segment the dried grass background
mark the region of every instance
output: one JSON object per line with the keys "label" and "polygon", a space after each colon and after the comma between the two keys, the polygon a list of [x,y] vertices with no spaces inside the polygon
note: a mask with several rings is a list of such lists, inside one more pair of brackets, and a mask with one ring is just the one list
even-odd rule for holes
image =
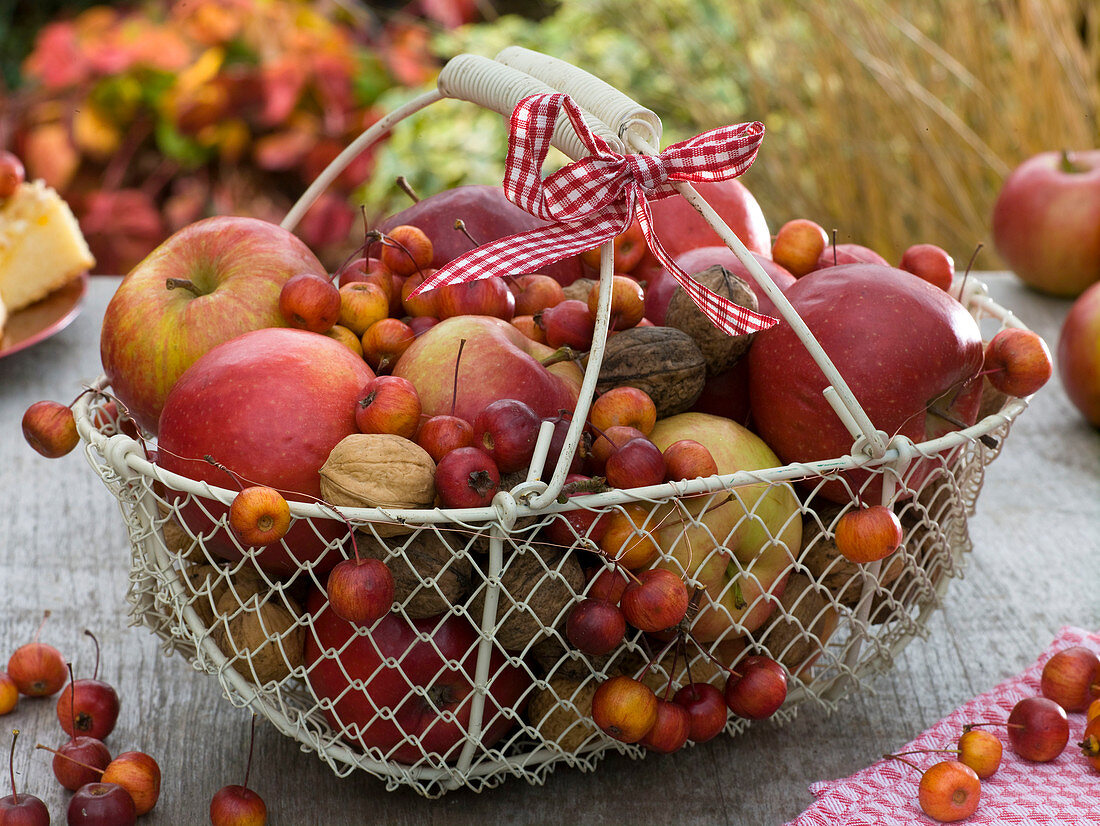
{"label": "dried grass background", "polygon": [[697,130],[753,118],[763,119],[769,131],[757,163],[743,179],[761,202],[774,232],[789,217],[811,217],[843,239],[867,244],[895,262],[909,243],[940,243],[963,265],[979,243],[986,245],[976,264],[981,269],[999,265],[988,238],[990,210],[1002,181],[1014,166],[1039,150],[1096,148],[1100,105],[1100,5],[1093,0],[745,0],[674,0],[641,4],[628,0],[599,0],[599,15],[615,23],[645,51],[649,71],[667,79],[645,102],[672,122]]}

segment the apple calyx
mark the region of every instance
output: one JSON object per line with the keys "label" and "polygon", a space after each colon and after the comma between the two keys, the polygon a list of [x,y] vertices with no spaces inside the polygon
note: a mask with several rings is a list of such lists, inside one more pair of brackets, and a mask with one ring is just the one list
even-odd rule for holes
{"label": "apple calyx", "polygon": [[491,491],[497,486],[488,470],[480,469],[481,470],[471,471],[468,476],[468,486],[479,496],[484,496]]}

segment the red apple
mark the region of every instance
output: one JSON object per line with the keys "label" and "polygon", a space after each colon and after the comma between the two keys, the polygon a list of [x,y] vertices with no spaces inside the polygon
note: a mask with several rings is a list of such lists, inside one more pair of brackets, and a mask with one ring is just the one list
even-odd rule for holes
{"label": "red apple", "polygon": [[899,517],[889,508],[881,504],[847,511],[837,520],[834,539],[837,550],[849,561],[859,564],[868,563],[885,558],[897,550],[903,540],[903,530]]}
{"label": "red apple", "polygon": [[781,665],[769,657],[761,655],[752,655],[736,664],[728,677],[725,689],[726,704],[734,714],[749,719],[762,719],[772,716],[785,701],[787,692],[787,676]]}
{"label": "red apple", "polygon": [[452,284],[435,289],[435,315],[441,319],[464,315],[478,315],[491,316],[510,321],[515,313],[515,297],[503,279],[498,276],[462,283]]}
{"label": "red apple", "polygon": [[[274,487],[288,498],[308,501],[321,495],[319,471],[334,446],[346,436],[356,432],[355,409],[361,390],[374,376],[367,364],[329,337],[299,330],[271,328],[247,333],[208,352],[181,377],[167,399],[161,419],[157,463],[166,470],[221,487],[236,486],[226,473],[203,459],[209,455],[244,479]],[[317,561],[326,553],[325,542],[347,534],[347,527],[337,519],[322,525],[294,524],[282,542],[269,545],[256,554],[257,564],[276,575],[291,573],[303,562]],[[240,559],[242,551],[225,530],[215,529],[209,520],[227,512],[224,507],[205,499],[201,506],[194,501],[182,508],[181,517],[192,533],[204,535],[206,548],[229,559]],[[325,571],[339,560],[331,553],[322,567]],[[314,527],[320,528],[325,537],[317,537]]]}
{"label": "red apple", "polygon": [[306,272],[291,277],[283,286],[279,296],[279,309],[288,326],[319,333],[323,333],[332,328],[339,318],[341,306],[341,298],[339,290],[328,277],[312,272]]}
{"label": "red apple", "polygon": [[627,385],[622,385],[607,390],[596,397],[590,406],[588,420],[593,427],[600,431],[605,431],[612,426],[623,425],[634,427],[646,436],[655,426],[657,415],[655,404],[649,394],[638,388]]}
{"label": "red apple", "polygon": [[[382,222],[380,229],[386,231],[401,224],[410,224],[423,230],[433,243],[432,267],[438,268],[472,249],[473,245],[465,233],[455,228],[456,219],[463,221],[467,233],[480,245],[510,235],[545,226],[545,222],[510,202],[499,185],[467,185],[448,189],[424,198]],[[571,283],[583,274],[579,256],[570,256],[543,269],[543,273],[552,276],[565,286]]]}
{"label": "red apple", "polygon": [[566,299],[562,286],[558,281],[547,275],[541,274],[527,274],[512,280],[508,285],[515,298],[515,305],[514,310],[515,316],[533,315],[539,311],[555,305]]}
{"label": "red apple", "polygon": [[[957,428],[950,419],[973,425],[978,411],[983,383],[977,379],[984,358],[980,331],[972,316],[949,294],[903,271],[868,263],[825,268],[799,280],[785,293],[831,359],[876,428],[888,434],[904,435],[918,443]],[[755,429],[784,462],[809,462],[845,456],[851,452],[854,439],[822,394],[828,382],[790,326],[782,323],[757,334],[749,353],[751,411]],[[881,479],[861,470],[848,473],[848,482],[857,489],[870,480],[863,498],[874,502],[880,497]],[[842,481],[826,482],[820,492],[833,501],[848,502],[851,495]],[[937,409],[951,418],[937,416]]]}
{"label": "red apple", "polygon": [[134,802],[127,791],[121,786],[113,783],[90,782],[76,790],[67,807],[67,822],[72,826],[83,824],[90,826],[133,826],[136,822],[136,810]]}
{"label": "red apple", "polygon": [[[771,236],[765,216],[756,199],[740,180],[730,179],[725,181],[698,183],[692,185],[721,217],[750,251],[754,251],[768,257],[771,249]],[[674,257],[689,249],[723,244],[720,237],[686,200],[677,195],[650,202],[654,229],[664,248]]]}
{"label": "red apple", "polygon": [[527,403],[513,398],[503,398],[489,403],[478,415],[472,423],[474,432],[474,445],[491,456],[500,472],[508,473],[526,469],[530,462],[542,420]]}
{"label": "red apple", "polygon": [[[469,729],[480,636],[468,619],[456,615],[410,620],[397,613],[388,614],[366,632],[336,616],[319,591],[312,592],[306,605],[314,626],[307,638],[305,654],[308,688],[324,704],[325,714],[343,737],[356,747],[379,749],[386,758],[407,764],[417,763],[427,753],[448,760],[456,759]],[[512,727],[524,703],[532,680],[525,669],[509,665],[495,647],[488,662],[488,683],[480,741],[488,749]],[[381,717],[380,710],[393,714],[390,718]]]}
{"label": "red apple", "polygon": [[612,487],[627,488],[642,487],[660,484],[665,480],[666,467],[662,451],[646,437],[636,437],[629,440],[614,451],[608,458],[604,467],[604,474],[607,481]]}
{"label": "red apple", "polygon": [[[463,316],[443,320],[420,335],[396,363],[392,374],[411,380],[420,395],[423,412],[427,417],[451,413],[471,423],[490,402],[500,398],[515,398],[531,406],[541,418],[556,416],[561,409],[574,410],[582,376],[581,369],[571,362],[561,362],[546,368],[539,361],[553,353],[552,349],[532,341],[505,320],[484,316]],[[461,340],[465,340],[458,372],[456,398],[454,392],[455,366]]]}
{"label": "red apple", "polygon": [[1100,285],[1093,285],[1074,301],[1063,321],[1057,347],[1057,361],[1059,376],[1063,387],[1071,402],[1094,427],[1100,427]]}
{"label": "red apple", "polygon": [[953,281],[955,271],[953,258],[943,248],[933,244],[914,244],[904,251],[899,263],[898,268],[912,273],[945,291],[950,291]]}
{"label": "red apple", "polygon": [[308,271],[324,277],[327,271],[300,239],[276,225],[252,218],[218,216],[191,224],[168,238],[127,275],[108,304],[103,321],[100,344],[102,364],[113,393],[125,404],[133,418],[146,430],[156,434],[160,412],[170,389],[187,367],[208,350],[246,331],[285,325],[278,305],[282,287],[292,276]]}
{"label": "red apple", "polygon": [[626,632],[626,619],[620,607],[604,599],[586,598],[575,605],[571,610],[566,622],[565,634],[570,643],[584,653],[594,656],[600,656],[610,653],[622,643]]}
{"label": "red apple", "polygon": [[487,507],[501,487],[500,472],[492,457],[478,447],[461,447],[450,451],[442,457],[436,468],[435,482],[437,494],[446,508],[455,508]]}
{"label": "red apple", "polygon": [[743,356],[729,369],[712,376],[708,376],[702,392],[693,405],[690,411],[726,417],[742,425],[749,426],[751,408],[749,398],[749,360]]}
{"label": "red apple", "polygon": [[440,414],[429,418],[422,423],[416,435],[415,440],[437,464],[449,452],[457,448],[473,446],[475,437],[472,425],[463,419],[445,414]]}
{"label": "red apple", "polygon": [[1008,267],[1028,285],[1056,296],[1076,297],[1100,278],[1100,149],[1075,152],[1042,152],[1024,161],[1004,181],[993,208],[991,230],[995,248]]}
{"label": "red apple", "polygon": [[717,736],[725,727],[728,717],[728,709],[723,692],[710,683],[693,682],[680,688],[673,697],[673,701],[686,709],[690,716],[689,739],[697,743],[705,742]]}
{"label": "red apple", "polygon": [[867,263],[888,266],[888,262],[877,252],[863,245],[852,243],[840,243],[827,246],[820,255],[815,270],[825,269],[835,266],[859,263]]}
{"label": "red apple", "polygon": [[583,353],[591,348],[593,339],[595,322],[586,302],[575,299],[567,299],[542,311],[535,316],[536,323],[543,329],[547,344],[552,348],[567,346]]}
{"label": "red apple", "polygon": [[1010,396],[1025,397],[1034,394],[1048,381],[1053,372],[1053,364],[1049,350],[1044,340],[1034,331],[1011,327],[1000,330],[987,344],[984,357],[984,372],[993,388]]}

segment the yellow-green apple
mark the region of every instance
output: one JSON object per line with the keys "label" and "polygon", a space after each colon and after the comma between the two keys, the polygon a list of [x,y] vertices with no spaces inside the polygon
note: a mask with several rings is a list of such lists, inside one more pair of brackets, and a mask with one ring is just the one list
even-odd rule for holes
{"label": "yellow-green apple", "polygon": [[578,397],[582,371],[573,362],[559,362],[546,367],[539,361],[553,354],[552,348],[533,341],[507,321],[489,316],[456,316],[439,322],[420,335],[395,364],[392,374],[410,380],[419,392],[423,414],[429,417],[444,414],[452,414],[472,423],[486,406],[499,398],[513,398],[525,402],[542,418],[555,417],[561,409],[572,410]]}
{"label": "yellow-green apple", "polygon": [[303,242],[277,225],[253,218],[221,216],[202,220],[185,227],[164,241],[125,277],[106,308],[101,335],[101,360],[113,392],[143,429],[155,434],[163,402],[175,381],[199,356],[221,343],[250,330],[286,325],[278,305],[283,284],[300,272],[326,276],[326,270]]}
{"label": "yellow-green apple", "polygon": [[[307,611],[312,620],[312,632],[307,635],[305,657],[308,688],[322,702],[327,717],[343,738],[357,748],[379,749],[385,758],[409,765],[420,761],[425,753],[451,761],[455,760],[468,733],[473,702],[479,638],[478,631],[467,618],[455,615],[410,620],[397,613],[389,613],[368,629],[361,629],[337,616],[317,589],[308,595]],[[490,657],[480,742],[490,748],[512,727],[525,704],[531,678],[526,670],[509,664],[495,647]]]}
{"label": "yellow-green apple", "polygon": [[1100,283],[1090,287],[1075,300],[1062,324],[1057,349],[1059,378],[1070,400],[1093,426],[1100,427]]}
{"label": "yellow-green apple", "polygon": [[[959,302],[935,286],[904,271],[874,264],[852,264],[820,269],[800,279],[785,293],[849,386],[874,426],[888,435],[902,434],[918,443],[975,422],[981,400],[983,345],[978,324]],[[792,328],[784,322],[757,334],[749,353],[751,415],[755,429],[786,464],[844,457],[852,452],[854,438],[822,395],[828,381]],[[863,499],[876,502],[881,493],[881,476],[859,470],[849,472],[848,482],[858,489],[869,480]],[[851,496],[842,479],[825,483],[820,492],[832,501],[847,502]],[[927,460],[911,472],[914,485],[931,466]]]}
{"label": "yellow-green apple", "polygon": [[[384,233],[404,223],[422,229],[434,245],[431,267],[438,268],[479,245],[504,237],[547,225],[543,221],[509,201],[500,185],[466,185],[448,189],[427,197],[383,221],[379,227]],[[582,275],[582,265],[578,256],[571,256],[541,269],[564,285],[570,284]],[[458,220],[464,223],[465,233],[455,227]]]}
{"label": "yellow-green apple", "polygon": [[[732,250],[723,245],[694,248],[679,255],[673,260],[688,274],[700,272],[714,265],[720,265],[747,282],[758,299],[758,312],[776,317],[777,311],[773,303],[759,286],[746,267]],[[645,316],[656,325],[663,325],[669,302],[679,283],[663,268],[652,273],[646,287],[645,300]],[[752,252],[754,258],[782,291],[795,282],[797,278],[783,267],[760,253]]]}
{"label": "yellow-green apple", "polygon": [[[361,391],[375,376],[369,367],[344,346],[323,334],[287,328],[267,328],[243,334],[214,348],[197,360],[180,378],[167,397],[160,421],[157,462],[165,470],[231,490],[239,484],[224,468],[240,477],[240,485],[263,484],[278,489],[287,499],[305,501],[320,497],[320,470],[333,447],[345,437],[357,432],[355,413]],[[327,570],[339,560],[339,553],[325,554],[327,543],[348,533],[344,523],[334,518],[314,527],[303,521],[296,521],[282,541],[257,550],[256,563],[276,576],[294,572],[303,563],[317,563],[317,570]],[[191,501],[181,510],[181,519],[192,534],[203,535],[206,548],[228,559],[240,559],[243,550],[226,529],[215,524],[229,509],[211,500]],[[210,456],[224,467],[220,468],[205,460]]]}
{"label": "yellow-green apple", "polygon": [[995,248],[1008,267],[1027,284],[1044,292],[1063,297],[1075,297],[1100,278],[1100,149],[1077,152],[1042,152],[1024,161],[1004,181],[993,207],[991,229]]}
{"label": "yellow-green apple", "polygon": [[[692,634],[700,641],[728,640],[761,627],[778,603],[801,542],[802,524],[799,501],[790,485],[755,483],[736,488],[728,499],[723,492],[662,505],[649,521],[652,533],[663,552],[672,558],[657,564],[688,577],[689,585],[701,586],[706,592],[692,626]],[[659,420],[649,437],[663,451],[682,439],[692,439],[708,449],[720,474],[779,467],[779,458],[759,436],[727,418],[689,411]]]}

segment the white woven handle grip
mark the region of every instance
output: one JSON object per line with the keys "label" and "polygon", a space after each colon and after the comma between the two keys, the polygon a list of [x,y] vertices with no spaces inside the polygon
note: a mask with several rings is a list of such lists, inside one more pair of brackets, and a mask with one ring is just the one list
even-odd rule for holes
{"label": "white woven handle grip", "polygon": [[504,48],[494,60],[543,81],[555,89],[569,94],[582,108],[592,113],[620,138],[630,134],[655,146],[660,146],[662,126],[659,116],[595,75],[557,58],[517,46]]}
{"label": "white woven handle grip", "polygon": [[[436,86],[445,97],[466,100],[509,117],[519,101],[533,94],[554,93],[558,90],[525,73],[484,57],[466,54],[453,57],[441,70]],[[551,143],[572,159],[577,160],[590,154],[578,137],[568,119],[560,118],[554,131]],[[607,141],[616,152],[624,152],[623,143],[604,122],[587,111],[583,111],[584,121],[592,132]]]}

